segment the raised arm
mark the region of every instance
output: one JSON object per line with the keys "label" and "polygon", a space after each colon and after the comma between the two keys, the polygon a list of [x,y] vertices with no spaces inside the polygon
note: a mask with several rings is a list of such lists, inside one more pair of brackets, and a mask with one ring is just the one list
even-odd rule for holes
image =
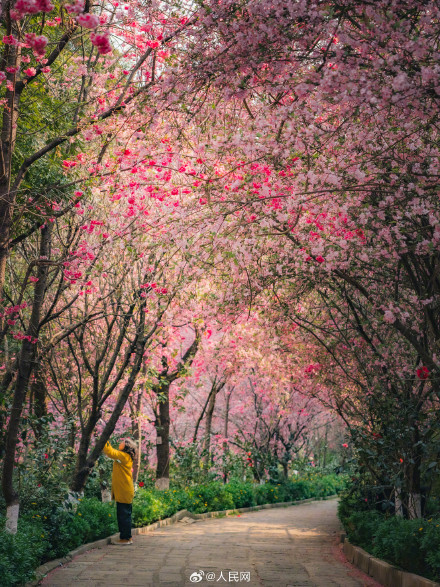
{"label": "raised arm", "polygon": [[126,462],[128,458],[130,458],[128,454],[122,451],[117,450],[112,447],[110,443],[111,442],[107,442],[105,446],[104,445],[103,453],[110,458],[114,460],[117,460],[121,462]]}

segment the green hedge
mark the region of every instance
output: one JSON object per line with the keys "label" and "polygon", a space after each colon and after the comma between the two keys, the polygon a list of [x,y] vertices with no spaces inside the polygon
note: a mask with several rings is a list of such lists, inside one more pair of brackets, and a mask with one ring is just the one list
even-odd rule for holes
{"label": "green hedge", "polygon": [[340,505],[340,516],[350,542],[361,547],[376,557],[398,566],[405,570],[421,575],[436,581],[440,580],[440,516],[437,515],[427,519],[408,520],[398,516],[386,515],[375,510],[361,511],[354,511],[349,515],[343,498]]}
{"label": "green hedge", "polygon": [[[94,541],[117,532],[116,512],[114,504],[104,504],[95,498],[83,498],[76,511],[67,509],[39,500],[29,505],[35,510],[28,510],[20,517],[18,532],[14,537],[3,530],[0,531],[0,574],[2,587],[7,587],[23,583],[33,578],[35,568],[46,561],[61,557],[82,544]],[[159,491],[150,487],[137,489],[133,505],[133,527],[140,527],[168,517],[183,509],[196,513],[233,509],[269,503],[292,501],[312,497],[324,497],[341,491],[346,484],[343,476],[330,475],[323,477],[315,475],[309,478],[289,481],[283,484],[266,484],[262,485],[233,481],[225,485],[219,482],[214,482],[182,488],[172,488],[166,491]],[[0,523],[4,528],[4,519],[0,519]]]}

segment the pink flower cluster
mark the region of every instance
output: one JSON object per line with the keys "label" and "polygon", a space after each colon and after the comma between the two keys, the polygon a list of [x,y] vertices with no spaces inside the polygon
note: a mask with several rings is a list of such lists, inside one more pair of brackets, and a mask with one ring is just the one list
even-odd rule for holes
{"label": "pink flower cluster", "polygon": [[100,22],[99,17],[93,14],[87,13],[83,14],[81,14],[77,17],[76,21],[77,19],[78,24],[84,28],[90,29],[94,29],[98,26]]}
{"label": "pink flower cluster", "polygon": [[92,33],[90,37],[92,43],[98,50],[99,54],[106,54],[112,51],[112,48],[109,39],[109,35],[104,33],[105,34],[100,34]]}
{"label": "pink flower cluster", "polygon": [[[154,290],[157,293],[163,294],[167,294],[169,290],[165,287],[158,287],[156,283],[145,283],[140,286],[141,289],[146,289],[150,288]],[[140,295],[143,297],[146,297],[144,296]]]}
{"label": "pink flower cluster", "polygon": [[38,342],[38,338],[34,338],[34,340],[31,335],[24,335],[23,333],[17,332],[11,332],[13,336],[14,339],[19,340],[27,340],[33,344],[35,344]]}
{"label": "pink flower cluster", "polygon": [[85,4],[84,0],[76,0],[73,4],[69,4],[65,5],[66,10],[71,14],[79,14],[83,13],[85,8]]}
{"label": "pink flower cluster", "polygon": [[18,20],[29,14],[36,14],[40,12],[44,12],[49,13],[54,9],[54,5],[48,0],[17,0],[14,9],[10,11],[11,17],[16,20]]}
{"label": "pink flower cluster", "polygon": [[304,369],[305,373],[315,373],[315,372],[320,370],[321,369],[321,365],[319,363],[313,364],[314,363],[310,364]]}
{"label": "pink flower cluster", "polygon": [[15,46],[18,45],[18,40],[12,35],[8,35],[10,36],[3,36],[2,42],[6,45],[11,45]]}
{"label": "pink flower cluster", "polygon": [[48,42],[47,36],[42,35],[38,36],[34,33],[26,33],[25,38],[26,42],[38,56],[44,56],[46,50],[46,46]]}
{"label": "pink flower cluster", "polygon": [[0,72],[0,83],[1,83],[6,79],[6,75],[5,72],[1,71]]}
{"label": "pink flower cluster", "polygon": [[78,162],[66,160],[63,160],[62,163],[63,167],[67,169],[70,168],[76,167],[77,163]]}

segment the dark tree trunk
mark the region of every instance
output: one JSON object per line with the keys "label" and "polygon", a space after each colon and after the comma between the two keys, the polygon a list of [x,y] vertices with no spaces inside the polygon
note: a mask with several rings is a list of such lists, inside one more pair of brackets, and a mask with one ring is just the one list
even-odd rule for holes
{"label": "dark tree trunk", "polygon": [[203,462],[205,470],[208,470],[210,466],[211,455],[210,454],[210,445],[212,425],[213,414],[214,412],[217,394],[224,386],[225,382],[217,383],[217,380],[215,379],[212,385],[209,397],[208,404],[206,412],[205,429],[203,452],[204,454],[203,458]]}
{"label": "dark tree trunk", "polygon": [[141,423],[142,399],[142,392],[141,389],[138,393],[136,401],[135,411],[134,415],[132,412],[132,428],[133,438],[137,445],[137,450],[134,463],[133,464],[133,482],[137,483],[139,475],[141,463],[141,446],[142,442]]}
{"label": "dark tree trunk", "polygon": [[92,423],[91,415],[88,422],[82,433],[76,461],[75,470],[71,486],[71,491],[76,492],[81,492],[83,489],[91,469],[94,463],[88,462],[88,453],[92,434],[96,422]]}
{"label": "dark tree trunk", "polygon": [[153,386],[153,390],[157,396],[159,406],[156,415],[155,425],[157,434],[157,441],[156,450],[157,458],[156,481],[156,488],[163,490],[169,488],[170,445],[169,439],[170,421],[169,391],[171,383],[182,376],[185,369],[191,365],[197,352],[200,339],[197,328],[195,328],[195,338],[193,342],[183,355],[174,371],[170,371],[166,357],[162,355],[162,370],[159,375],[159,383]]}
{"label": "dark tree trunk", "polygon": [[157,436],[157,457],[156,486],[159,489],[164,490],[169,488],[169,472],[170,450],[169,438],[170,422],[169,388],[170,383],[162,385],[160,392],[161,396],[159,402],[159,416],[155,423]]}
{"label": "dark tree trunk", "polygon": [[421,471],[422,455],[419,442],[420,436],[417,427],[414,434],[414,446],[412,458],[412,462],[408,467],[407,472],[408,500],[407,508],[408,512],[408,517],[411,519],[416,519],[422,516],[421,482]]}
{"label": "dark tree trunk", "polygon": [[41,365],[37,365],[34,371],[34,379],[31,385],[31,392],[33,399],[33,412],[37,419],[35,430],[35,435],[37,440],[41,439],[44,427],[42,419],[47,416],[47,392],[43,374],[42,372]]}
{"label": "dark tree trunk", "polygon": [[134,387],[137,376],[141,368],[146,341],[147,340],[143,332],[144,328],[144,314],[141,306],[140,313],[141,319],[138,329],[138,335],[134,346],[135,352],[135,358],[131,368],[130,375],[119,395],[110,418],[100,436],[97,440],[90,453],[88,451],[92,435],[99,418],[99,410],[101,406],[97,404],[96,409],[89,417],[88,421],[82,432],[82,436],[76,464],[75,472],[70,486],[71,492],[78,492],[82,491],[89,475],[104,447],[114,430],[118,420]]}
{"label": "dark tree trunk", "polygon": [[[231,392],[228,392],[226,399],[225,413],[224,432],[224,438],[228,438],[229,414]],[[223,444],[223,482],[226,484],[228,480],[228,473],[226,461],[228,449],[228,442],[224,441]]]}
{"label": "dark tree trunk", "polygon": [[[9,252],[9,245],[16,194],[15,190],[11,193],[11,176],[12,158],[15,146],[21,90],[17,86],[12,90],[6,89],[6,95],[7,105],[3,110],[3,115],[1,135],[0,178],[0,296],[3,291],[6,274],[6,264]],[[5,60],[7,67],[20,68],[21,60],[21,48],[17,46],[9,45],[4,47]],[[15,82],[16,73],[12,73],[7,76],[9,80]]]}
{"label": "dark tree trunk", "polygon": [[[6,529],[12,533],[16,533],[17,529],[19,506],[19,497],[13,485],[13,476],[21,415],[27,392],[36,354],[36,345],[33,341],[38,337],[38,329],[45,292],[48,270],[48,265],[40,261],[37,272],[38,280],[35,285],[32,309],[29,325],[26,334],[30,339],[24,339],[22,345],[18,361],[18,367],[12,407],[6,435],[6,448],[3,462],[2,483],[3,494],[6,502],[7,510]],[[41,230],[40,252],[40,258],[48,258],[50,251],[50,228],[46,227]]]}

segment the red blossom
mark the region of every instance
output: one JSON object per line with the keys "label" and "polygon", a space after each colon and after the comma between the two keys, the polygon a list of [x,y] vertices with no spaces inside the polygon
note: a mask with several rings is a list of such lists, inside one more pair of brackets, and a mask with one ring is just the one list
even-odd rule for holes
{"label": "red blossom", "polygon": [[424,380],[428,379],[429,375],[429,371],[427,367],[425,366],[422,367],[417,369],[416,374],[417,372],[417,376],[420,380]]}

